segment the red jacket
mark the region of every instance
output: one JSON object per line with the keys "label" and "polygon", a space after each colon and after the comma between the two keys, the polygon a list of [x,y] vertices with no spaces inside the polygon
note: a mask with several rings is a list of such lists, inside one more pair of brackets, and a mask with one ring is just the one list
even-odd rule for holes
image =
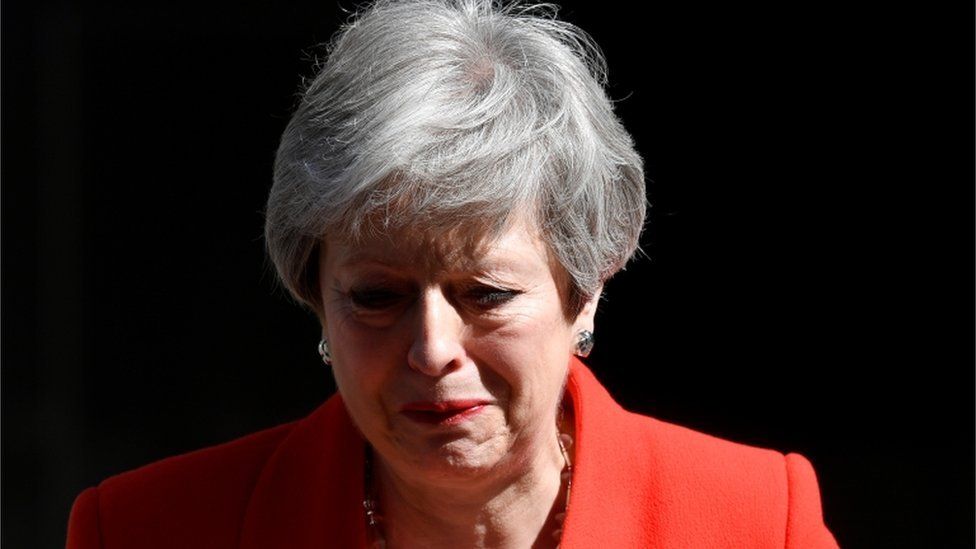
{"label": "red jacket", "polygon": [[[573,360],[567,387],[575,406],[576,438],[572,501],[564,527],[561,548],[830,548],[838,546],[823,522],[818,487],[813,467],[803,456],[742,445],[623,410],[582,363]],[[69,518],[68,549],[165,548],[286,548],[291,549],[354,548],[366,546],[363,500],[363,439],[350,421],[340,397],[335,395],[305,419],[260,432],[225,444],[170,458],[108,479],[78,495]]]}

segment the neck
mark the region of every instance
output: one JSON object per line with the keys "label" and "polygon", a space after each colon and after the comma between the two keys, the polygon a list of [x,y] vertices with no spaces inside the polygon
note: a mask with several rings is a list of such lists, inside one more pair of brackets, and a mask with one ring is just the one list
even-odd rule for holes
{"label": "neck", "polygon": [[439,547],[548,548],[557,546],[560,522],[555,515],[563,513],[566,505],[566,490],[561,478],[566,462],[557,441],[558,434],[554,424],[551,433],[545,434],[549,443],[540,445],[540,450],[527,461],[507,474],[488,474],[479,479],[464,479],[457,482],[431,482],[402,475],[382,459],[374,459],[373,474],[377,484],[378,505],[383,518],[380,529],[388,547]]}

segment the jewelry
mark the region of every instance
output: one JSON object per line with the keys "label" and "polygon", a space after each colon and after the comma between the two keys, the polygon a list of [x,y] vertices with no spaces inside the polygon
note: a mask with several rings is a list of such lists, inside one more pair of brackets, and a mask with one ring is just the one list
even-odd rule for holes
{"label": "jewelry", "polygon": [[[366,523],[372,532],[372,541],[370,547],[374,549],[386,549],[386,541],[381,529],[383,517],[378,511],[378,506],[376,496],[376,489],[372,473],[372,448],[368,443],[365,448],[364,470],[365,492],[363,503]],[[565,484],[564,512],[558,513],[554,517],[557,525],[552,534],[553,540],[557,542],[556,549],[558,549],[563,530],[563,526],[568,512],[572,480],[572,465],[567,447],[573,444],[573,436],[559,431],[563,418],[563,407],[560,405],[557,421],[557,442],[564,460],[564,467],[560,474],[561,484]]]}
{"label": "jewelry", "polygon": [[576,344],[575,355],[585,358],[590,354],[594,345],[594,336],[592,332],[588,330],[581,330],[578,334],[578,339]]}
{"label": "jewelry", "polygon": [[332,359],[330,351],[327,340],[323,338],[320,341],[318,345],[318,351],[323,362],[323,363],[330,367],[332,363]]}

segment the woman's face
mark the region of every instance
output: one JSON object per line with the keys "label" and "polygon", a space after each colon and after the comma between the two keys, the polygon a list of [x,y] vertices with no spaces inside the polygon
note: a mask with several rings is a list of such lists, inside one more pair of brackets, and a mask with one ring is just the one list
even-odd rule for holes
{"label": "woman's face", "polygon": [[540,451],[554,444],[556,412],[579,329],[592,329],[595,297],[575,319],[565,316],[563,286],[541,240],[523,223],[518,223],[491,243],[480,247],[476,253],[459,251],[465,246],[434,245],[413,235],[371,240],[353,246],[327,238],[319,261],[323,311],[323,331],[330,344],[336,383],[352,418],[383,459],[398,473],[442,478],[519,468]]}

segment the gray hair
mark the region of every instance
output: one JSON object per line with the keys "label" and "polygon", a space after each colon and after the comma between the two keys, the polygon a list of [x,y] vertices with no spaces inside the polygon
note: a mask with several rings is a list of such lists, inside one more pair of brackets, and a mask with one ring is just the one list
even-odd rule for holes
{"label": "gray hair", "polygon": [[438,234],[464,227],[484,235],[498,234],[517,214],[531,216],[550,252],[566,272],[570,299],[567,310],[576,311],[634,254],[644,222],[646,206],[642,161],[605,93],[606,63],[598,48],[580,28],[555,19],[555,5],[530,6],[479,0],[379,0],[358,14],[333,39],[326,59],[306,89],[279,145],[266,215],[266,240],[269,254],[285,287],[299,301],[321,313],[316,257],[326,233],[353,240],[409,227]]}

